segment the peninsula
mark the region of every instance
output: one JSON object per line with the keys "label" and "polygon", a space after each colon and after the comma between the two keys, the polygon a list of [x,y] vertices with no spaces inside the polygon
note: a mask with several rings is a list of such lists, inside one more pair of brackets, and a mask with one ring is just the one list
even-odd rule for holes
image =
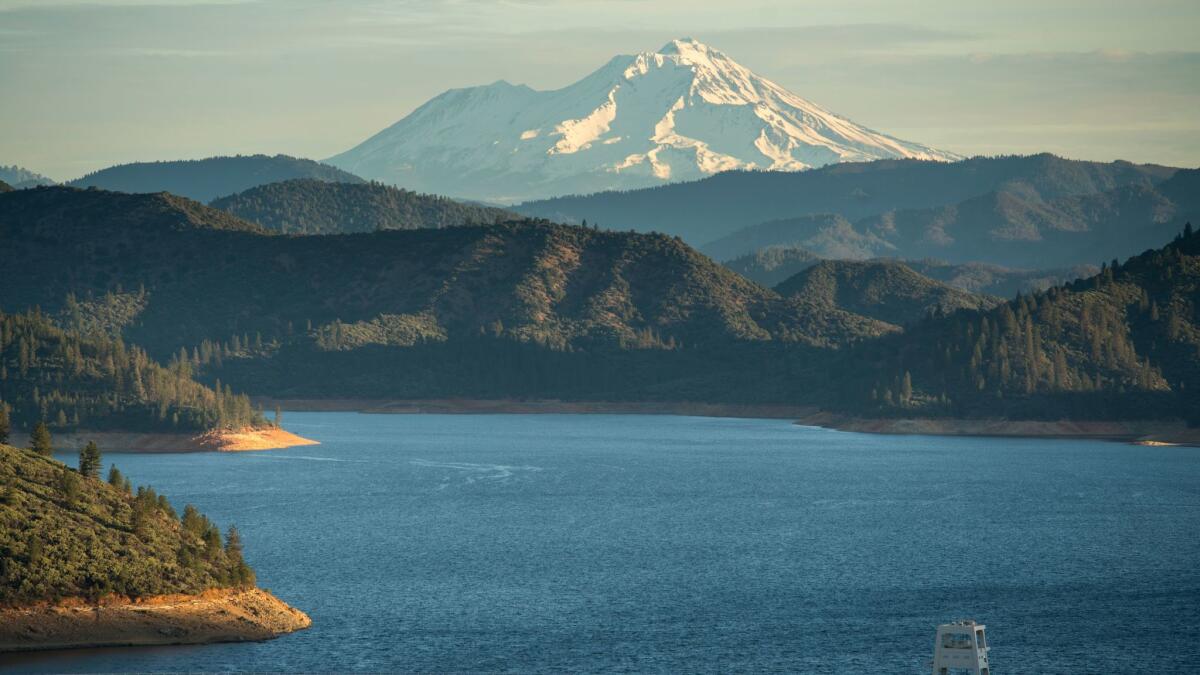
{"label": "peninsula", "polygon": [[78,471],[35,451],[0,444],[0,549],[6,553],[0,560],[0,652],[77,647],[188,644],[269,639],[311,626],[309,617],[256,586],[254,570],[243,559],[241,535],[232,525],[223,535],[217,525],[189,505],[178,515],[168,500],[147,486],[133,487],[114,465],[104,481],[99,475],[100,455],[82,453]]}

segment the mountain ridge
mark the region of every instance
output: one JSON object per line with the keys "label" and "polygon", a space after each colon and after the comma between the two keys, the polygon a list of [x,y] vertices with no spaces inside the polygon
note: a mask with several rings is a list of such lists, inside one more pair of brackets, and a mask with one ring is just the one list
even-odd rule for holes
{"label": "mountain ridge", "polygon": [[883,160],[837,164],[801,172],[762,172],[728,171],[704,179],[628,191],[576,195],[523,203],[512,208],[521,214],[564,222],[586,221],[615,229],[631,229],[680,235],[691,244],[704,248],[716,240],[748,227],[776,220],[835,213],[852,222],[891,211],[946,206],[993,191],[1017,192],[1041,200],[1101,192],[1125,185],[1161,183],[1175,174],[1179,168],[1121,162],[1102,163],[1064,159],[1047,153],[1023,156],[975,157],[951,163],[914,160]]}
{"label": "mountain ridge", "polygon": [[441,196],[421,194],[377,183],[342,183],[301,178],[257,186],[231,196],[214,199],[209,205],[276,232],[298,234],[323,234],[367,232],[383,229],[406,229],[435,228],[469,224],[491,223],[520,219],[517,214],[505,210],[455,201]]}
{"label": "mountain ridge", "polygon": [[311,160],[280,154],[274,155],[257,154],[253,155],[217,156],[200,159],[126,163],[105,168],[68,182],[68,186],[84,188],[93,187],[100,189],[132,193],[149,193],[166,192],[203,202],[234,194],[259,185],[295,178],[313,178],[332,181],[356,183],[364,182],[362,178],[328,165]]}

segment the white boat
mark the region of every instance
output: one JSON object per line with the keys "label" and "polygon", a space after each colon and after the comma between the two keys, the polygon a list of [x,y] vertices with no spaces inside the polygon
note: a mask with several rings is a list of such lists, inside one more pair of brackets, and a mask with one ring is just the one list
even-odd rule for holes
{"label": "white boat", "polygon": [[988,647],[985,635],[985,626],[969,619],[937,626],[935,642],[932,675],[991,675],[988,660]]}

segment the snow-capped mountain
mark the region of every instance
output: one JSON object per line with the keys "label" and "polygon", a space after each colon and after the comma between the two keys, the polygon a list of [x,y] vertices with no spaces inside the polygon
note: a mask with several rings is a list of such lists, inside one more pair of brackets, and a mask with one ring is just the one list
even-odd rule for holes
{"label": "snow-capped mountain", "polygon": [[697,178],[731,169],[801,170],[839,162],[901,157],[950,161],[957,155],[881,134],[839,116],[748,70],[718,50],[690,38],[671,41],[658,51],[617,57],[579,82],[558,90],[540,91],[502,81],[486,86],[450,90],[432,99],[395,124],[327,162],[358,175],[415,190],[500,202],[509,202],[574,193],[633,188]]}

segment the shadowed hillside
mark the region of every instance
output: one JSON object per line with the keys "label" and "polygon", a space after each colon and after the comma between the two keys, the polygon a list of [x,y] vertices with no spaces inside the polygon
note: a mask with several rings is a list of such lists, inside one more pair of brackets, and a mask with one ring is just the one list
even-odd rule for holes
{"label": "shadowed hillside", "polygon": [[901,326],[914,322],[929,315],[947,315],[962,309],[987,309],[1000,303],[1000,299],[973,294],[924,277],[902,263],[893,261],[827,261],[816,264],[777,285],[774,289],[785,297],[799,296],[853,313]]}
{"label": "shadowed hillside", "polygon": [[437,228],[471,224],[487,224],[516,219],[515,214],[505,210],[469,204],[434,195],[425,195],[375,183],[339,183],[310,179],[297,179],[255,187],[235,195],[214,200],[212,206],[274,231],[293,234],[334,234],[399,229]]}
{"label": "shadowed hillside", "polygon": [[362,183],[361,178],[331,166],[310,160],[281,155],[240,155],[191,160],[129,163],[106,168],[69,182],[70,186],[83,188],[90,187],[130,193],[168,192],[203,202],[240,192],[255,186],[300,178],[349,183]]}
{"label": "shadowed hillside", "polygon": [[987,312],[965,312],[920,323],[899,337],[880,340],[857,349],[845,366],[842,391],[847,404],[873,414],[905,414],[1008,417],[1039,419],[1112,419],[1184,417],[1196,422],[1200,388],[1200,330],[1192,312],[1200,295],[1200,238],[1189,227],[1173,244],[1106,266],[1098,276],[1015,299]]}
{"label": "shadowed hillside", "polygon": [[920,274],[970,292],[1012,299],[1017,293],[1032,293],[1079,279],[1094,276],[1100,269],[1095,265],[1082,265],[1066,268],[1040,269],[1015,269],[984,263],[969,263],[955,264],[934,260],[904,261],[904,264]]}
{"label": "shadowed hillside", "polygon": [[[164,195],[131,195],[45,187],[0,196],[0,221],[14,246],[13,264],[0,270],[7,309],[38,305],[61,316],[69,293],[78,297],[80,321],[124,336],[166,360],[185,348],[201,376],[257,391],[391,395],[606,395],[619,397],[745,395],[756,386],[770,396],[772,387],[753,384],[757,367],[780,371],[758,356],[753,369],[738,361],[740,351],[789,342],[810,348],[837,347],[894,330],[892,326],[836,308],[781,296],[746,280],[668,236],[609,232],[530,221],[430,230],[394,231],[313,238],[265,236],[255,227],[222,212]],[[731,367],[746,381],[739,388],[723,384]],[[42,272],[52,266],[67,272],[51,276]],[[126,297],[138,288],[144,299]]]}
{"label": "shadowed hillside", "polygon": [[752,253],[724,262],[725,266],[741,275],[766,287],[773,287],[780,282],[819,262],[821,258],[804,248],[797,246],[773,246],[760,249]]}
{"label": "shadowed hillside", "polygon": [[[577,223],[583,219],[616,229],[654,230],[682,236],[695,245],[706,244],[748,226],[807,215],[836,214],[851,222],[895,210],[928,208],[952,204],[977,196],[996,191],[1018,194],[1026,199],[1046,201],[1068,196],[1097,193],[1126,185],[1153,185],[1170,177],[1177,170],[1161,166],[1074,161],[1045,154],[989,158],[977,157],[953,163],[900,160],[842,164],[801,172],[727,172],[699,181],[631,191],[567,197],[524,203],[515,209],[524,214]],[[742,254],[768,244],[761,244],[745,251],[721,254],[721,259]]]}
{"label": "shadowed hillside", "polygon": [[745,228],[700,247],[701,251],[717,260],[723,261],[748,255],[765,248],[803,248],[822,258],[857,260],[892,255],[896,250],[889,242],[874,234],[864,234],[841,215],[808,215],[762,223]]}

